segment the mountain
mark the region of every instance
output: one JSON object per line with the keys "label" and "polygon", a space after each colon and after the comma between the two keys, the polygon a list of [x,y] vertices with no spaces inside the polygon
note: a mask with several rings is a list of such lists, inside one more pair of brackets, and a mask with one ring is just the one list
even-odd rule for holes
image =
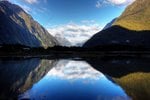
{"label": "mountain", "polygon": [[119,25],[126,28],[130,30],[136,30],[140,31],[145,30],[150,30],[150,0],[136,0],[133,4],[129,5],[123,13],[116,21],[114,24],[115,25]]}
{"label": "mountain", "polygon": [[113,20],[104,26],[103,30],[107,29],[112,26],[117,19],[118,18],[114,18]]}
{"label": "mountain", "polygon": [[113,26],[109,28],[100,32],[95,35],[89,40],[84,44],[84,47],[94,47],[98,46],[111,45],[123,45],[136,46],[140,46],[149,47],[150,45],[150,31],[137,31],[127,30],[127,29],[120,26]]}
{"label": "mountain", "polygon": [[121,59],[118,57],[109,57],[105,58],[101,57],[103,58],[96,58],[92,59],[88,58],[85,58],[86,62],[87,62],[95,69],[103,73],[105,73],[105,75],[106,75],[117,78],[123,77],[132,73],[139,73],[137,72],[145,73],[149,73],[150,69],[150,67],[147,66],[150,66],[150,59],[148,58],[125,58]]}
{"label": "mountain", "polygon": [[59,32],[55,33],[52,31],[53,32],[49,31],[51,34],[52,32],[52,36],[56,38],[56,39],[59,43],[60,46],[64,46],[69,47],[74,46],[78,47],[82,47],[83,44],[91,37],[92,37],[92,33],[90,36],[88,33],[76,32]]}
{"label": "mountain", "polygon": [[[109,57],[103,58],[103,57],[101,58],[93,58],[95,59],[86,58],[86,60],[92,67],[101,72],[105,74],[108,78],[109,79],[113,79],[113,83],[114,82],[118,84],[125,90],[128,95],[128,96],[132,97],[132,100],[149,100],[150,96],[150,90],[149,92],[150,86],[149,88],[150,80],[150,60],[149,58],[130,58],[126,57],[122,59],[119,57]],[[142,94],[143,92],[144,94],[144,95]]]}
{"label": "mountain", "polygon": [[90,47],[106,45],[121,45],[136,46],[149,47],[150,45],[150,5],[150,1],[148,0],[136,0],[133,4],[129,5],[120,17],[118,18],[117,19],[111,27],[105,30],[103,30],[99,32],[96,34],[84,44],[84,47]]}
{"label": "mountain", "polygon": [[69,47],[72,45],[67,39],[60,34],[58,34],[54,35],[54,36],[59,43],[60,46],[64,46]]}
{"label": "mountain", "polygon": [[0,100],[16,100],[15,98],[19,96],[17,95],[29,89],[30,88],[37,82],[47,74],[57,63],[57,61],[53,60],[42,60],[39,58],[34,58],[32,59],[28,59],[12,60],[13,59],[2,60],[1,58],[0,63],[1,68],[0,71],[0,89],[1,87],[0,96]]}
{"label": "mountain", "polygon": [[28,14],[20,7],[17,5],[9,3],[11,2],[5,1],[0,1],[0,43],[1,45],[10,44],[19,44],[28,46],[33,47],[51,47],[58,44],[57,40],[52,36],[49,34],[47,30],[46,30]]}

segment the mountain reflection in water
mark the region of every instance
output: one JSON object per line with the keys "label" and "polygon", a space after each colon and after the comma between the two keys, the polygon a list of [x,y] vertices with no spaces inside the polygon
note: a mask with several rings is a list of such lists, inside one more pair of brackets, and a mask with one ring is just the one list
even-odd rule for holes
{"label": "mountain reflection in water", "polygon": [[31,87],[34,83],[39,81],[52,67],[55,62],[54,60],[42,60],[38,58],[35,58],[31,59],[0,59],[0,93],[0,100],[12,100],[17,99],[17,95],[25,91]]}
{"label": "mountain reflection in water", "polygon": [[132,98],[134,100],[150,100],[150,86],[149,88],[150,80],[150,58],[123,58],[105,57],[103,58],[93,58],[95,59],[88,58],[84,58],[87,62],[83,60],[70,60],[42,59],[38,58],[24,59],[25,58],[17,59],[11,58],[0,59],[0,100],[14,100],[18,99],[23,100],[44,100],[42,99],[50,100],[48,99],[55,100],[113,100],[127,100]]}
{"label": "mountain reflection in water", "polygon": [[39,81],[32,86],[33,87],[27,90],[27,91],[20,95],[19,96],[19,100],[29,99],[38,100],[84,100],[121,100],[128,100],[130,99],[127,95],[122,88],[108,78],[102,73],[98,71],[93,68],[87,63],[84,61],[63,60],[59,60],[57,63],[53,64],[53,65],[47,74]]}

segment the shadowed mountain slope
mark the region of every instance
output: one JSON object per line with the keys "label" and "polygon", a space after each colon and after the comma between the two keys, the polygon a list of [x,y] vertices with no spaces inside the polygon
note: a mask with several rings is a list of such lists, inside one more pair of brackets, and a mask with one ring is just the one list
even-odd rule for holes
{"label": "shadowed mountain slope", "polygon": [[118,18],[117,19],[111,27],[105,30],[103,30],[99,32],[96,34],[84,44],[84,47],[92,47],[104,45],[123,45],[134,46],[138,46],[149,47],[150,45],[150,0],[136,0],[133,4],[129,5],[120,17]]}
{"label": "shadowed mountain slope", "polygon": [[120,26],[113,26],[96,34],[89,40],[84,44],[84,47],[92,47],[106,45],[122,45],[137,46],[149,47],[150,45],[150,31],[136,31],[128,30]]}
{"label": "shadowed mountain slope", "polygon": [[57,40],[49,34],[47,30],[46,30],[37,22],[28,14],[20,7],[17,5],[9,3],[11,2],[5,1],[0,1],[0,43],[1,45],[6,44],[19,44],[28,46],[33,47],[51,47],[58,44]]}

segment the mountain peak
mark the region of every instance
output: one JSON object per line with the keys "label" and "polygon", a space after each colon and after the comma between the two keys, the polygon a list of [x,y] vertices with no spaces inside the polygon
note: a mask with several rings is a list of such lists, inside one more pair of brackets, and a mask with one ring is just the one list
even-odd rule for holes
{"label": "mountain peak", "polygon": [[12,9],[12,11],[19,12],[20,11],[24,11],[21,7],[15,4],[10,3],[12,2],[6,1],[0,1],[0,5],[4,7],[4,6],[10,8],[8,9]]}

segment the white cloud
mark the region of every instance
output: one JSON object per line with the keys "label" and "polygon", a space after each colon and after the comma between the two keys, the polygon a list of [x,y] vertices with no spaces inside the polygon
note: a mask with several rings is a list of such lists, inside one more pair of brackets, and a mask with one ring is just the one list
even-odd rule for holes
{"label": "white cloud", "polygon": [[24,0],[28,3],[33,4],[38,2],[38,0]]}
{"label": "white cloud", "polygon": [[135,1],[136,0],[108,0],[109,2],[115,5],[128,5]]}
{"label": "white cloud", "polygon": [[82,21],[82,24],[78,24],[71,22],[67,24],[63,25],[60,25],[52,28],[48,28],[49,33],[53,35],[54,36],[58,34],[66,38],[72,45],[72,46],[76,46],[78,45],[79,47],[79,44],[82,44],[86,41],[91,37],[102,29],[102,27],[101,27],[97,24],[96,24],[94,20],[88,21],[89,20],[86,20]]}
{"label": "white cloud", "polygon": [[109,3],[105,0],[98,0],[96,3],[96,7],[99,8]]}
{"label": "white cloud", "polygon": [[109,4],[118,6],[123,5],[127,6],[128,5],[134,2],[136,0],[98,0],[96,3],[96,7],[99,8],[101,7]]}
{"label": "white cloud", "polygon": [[109,0],[107,1],[115,5],[120,5],[124,4],[129,0]]}
{"label": "white cloud", "polygon": [[64,80],[71,80],[86,79],[93,80],[97,80],[103,77],[105,77],[102,73],[98,71],[93,68],[87,63],[83,61],[74,61],[63,60],[59,61],[48,73],[47,76],[50,77],[55,77],[60,78]]}

